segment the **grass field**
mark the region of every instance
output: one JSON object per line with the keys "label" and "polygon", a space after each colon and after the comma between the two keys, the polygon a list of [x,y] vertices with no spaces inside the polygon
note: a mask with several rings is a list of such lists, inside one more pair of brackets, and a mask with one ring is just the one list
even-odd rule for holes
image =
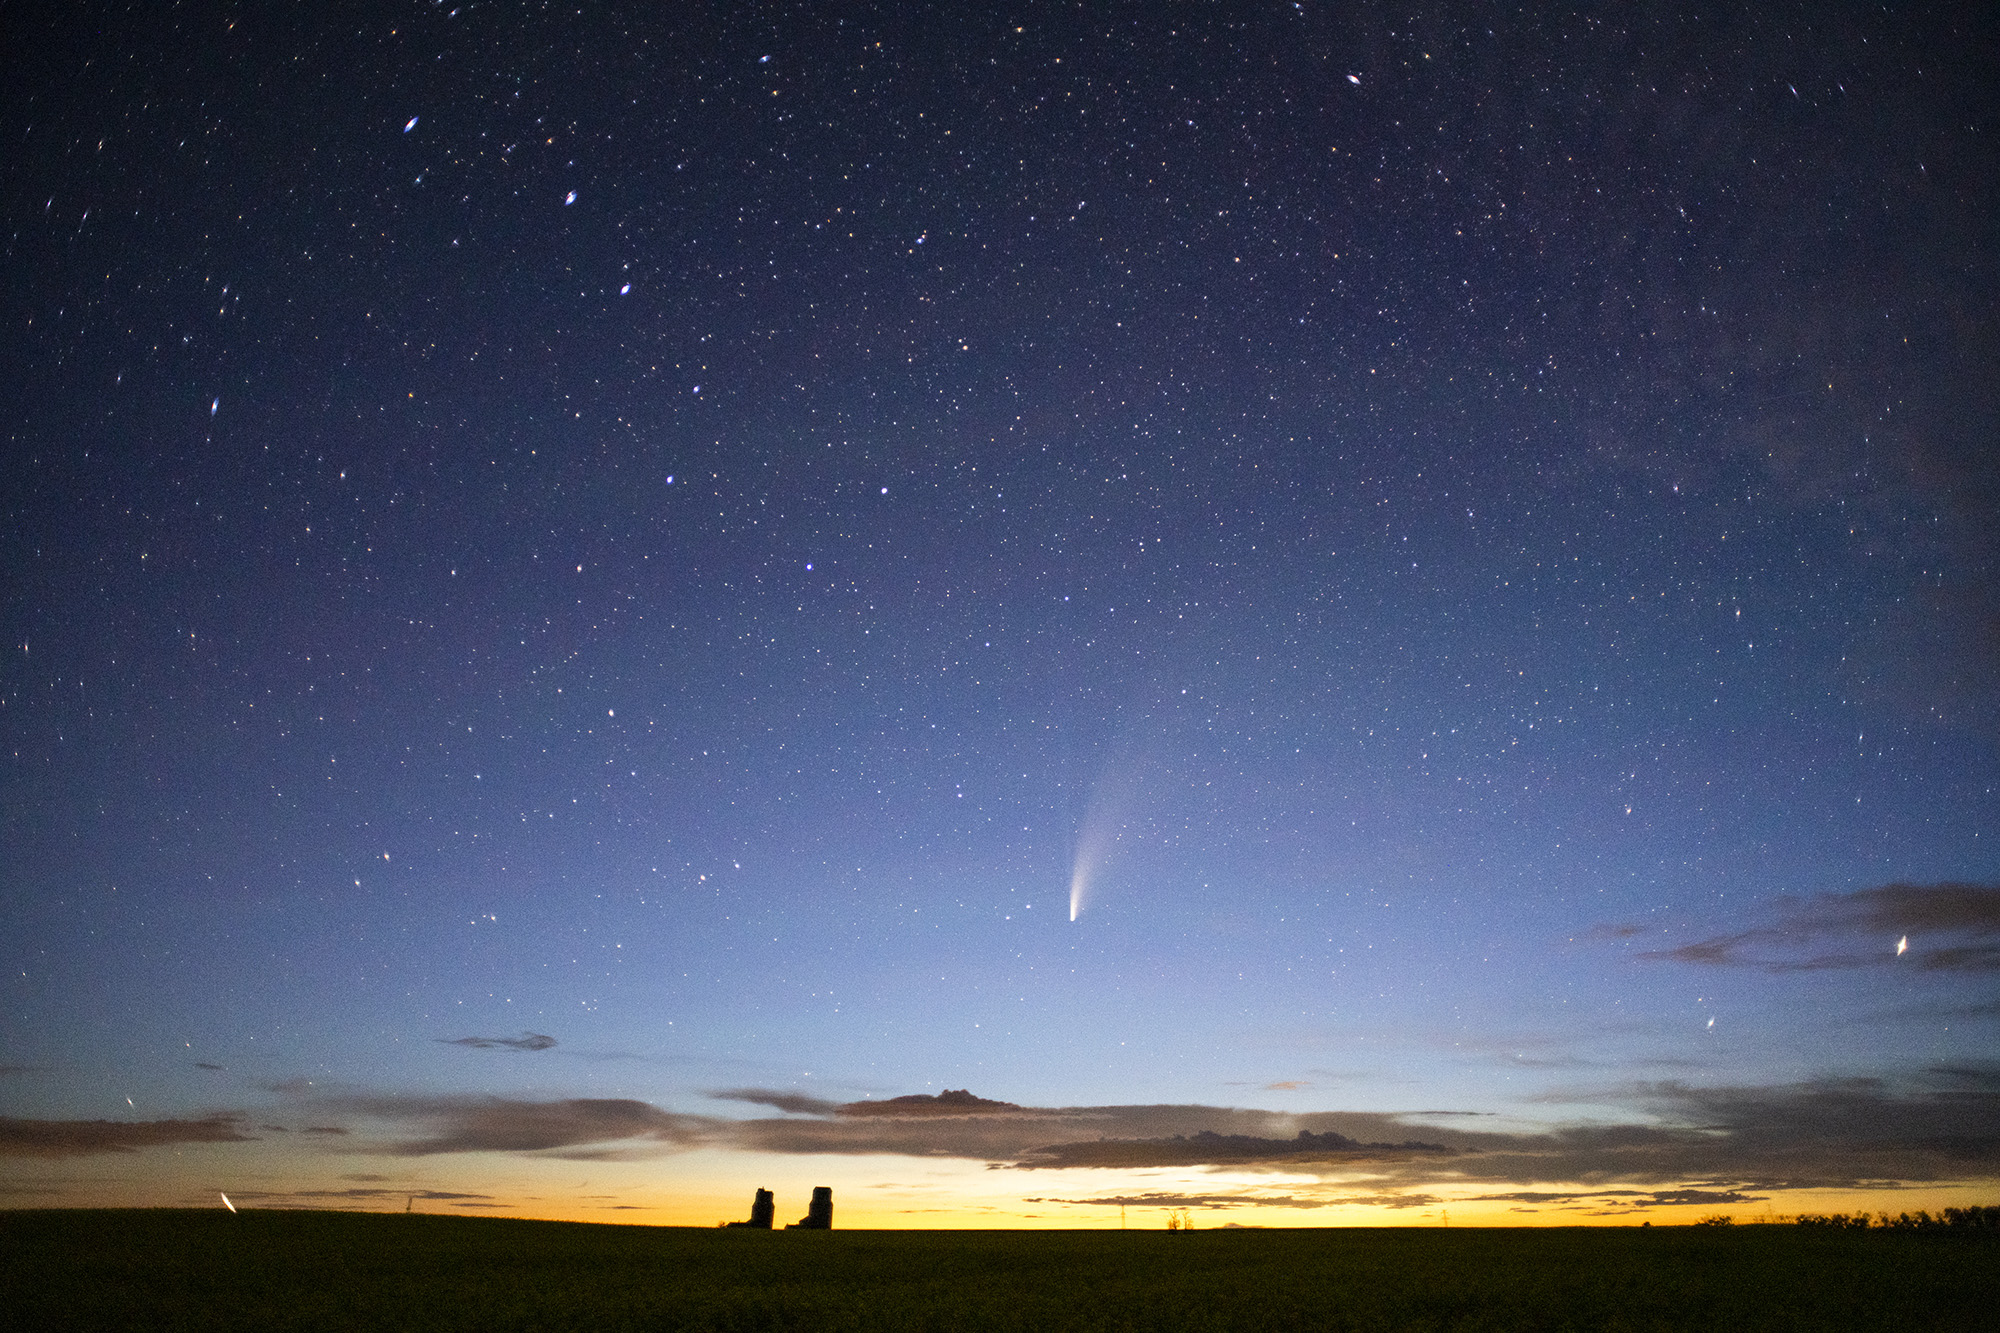
{"label": "grass field", "polygon": [[759,1232],[671,1229],[417,1215],[218,1211],[0,1211],[0,1309],[8,1326],[25,1330],[814,1330],[1594,1330],[1989,1330],[2000,1326],[2000,1232],[1935,1236],[1758,1226],[1699,1228],[1224,1230],[1182,1232]]}

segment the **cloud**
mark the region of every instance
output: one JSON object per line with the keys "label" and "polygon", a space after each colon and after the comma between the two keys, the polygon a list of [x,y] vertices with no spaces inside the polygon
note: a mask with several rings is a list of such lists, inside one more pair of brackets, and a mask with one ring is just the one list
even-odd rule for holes
{"label": "cloud", "polygon": [[0,1156],[68,1157],[133,1152],[143,1148],[190,1143],[250,1142],[254,1136],[243,1133],[242,1118],[234,1114],[217,1114],[195,1120],[172,1119],[142,1122],[118,1122],[99,1120],[41,1120],[0,1118]]}
{"label": "cloud", "polygon": [[581,1151],[601,1145],[626,1144],[643,1154],[694,1146],[711,1138],[714,1121],[667,1112],[642,1101],[626,1099],[573,1099],[539,1102],[492,1097],[341,1096],[327,1099],[322,1105],[395,1126],[408,1136],[370,1145],[369,1150],[405,1157],[468,1152],[548,1153],[559,1156],[600,1157],[618,1155],[608,1151]]}
{"label": "cloud", "polygon": [[[1752,967],[1774,973],[1898,966],[1928,971],[1985,973],[2000,971],[2000,886],[1950,882],[1928,885],[1893,883],[1851,893],[1778,900],[1769,914],[1771,922],[1635,955],[1642,959],[1703,965]],[[1591,933],[1600,937],[1627,938],[1634,928],[1601,927]]]}
{"label": "cloud", "polygon": [[1604,1202],[1640,1207],[1699,1204],[1711,1205],[1759,1202],[1766,1196],[1745,1194],[1734,1190],[1711,1190],[1687,1188],[1672,1190],[1521,1191],[1469,1196],[1462,1201],[1471,1202],[1557,1203]]}
{"label": "cloud", "polygon": [[[1136,1207],[1224,1209],[1249,1206],[1316,1209],[1354,1202],[1354,1198],[1308,1197],[1246,1193],[1232,1194],[1187,1194],[1158,1192],[1142,1194],[1100,1196],[1080,1198],[1035,1197],[1023,1199],[1024,1203]],[[1395,1200],[1387,1206],[1412,1206],[1404,1200],[1428,1203],[1437,1201],[1427,1196],[1371,1196],[1366,1196],[1367,1202],[1381,1204],[1385,1198]]]}
{"label": "cloud", "polygon": [[879,1101],[867,1100],[844,1104],[836,1110],[839,1115],[852,1117],[921,1117],[960,1116],[1020,1112],[1026,1109],[1016,1104],[974,1096],[969,1090],[947,1090],[934,1096],[921,1094],[907,1095]]}
{"label": "cloud", "polygon": [[[756,1151],[794,1153],[878,1154],[975,1159],[998,1165],[1050,1168],[1098,1163],[1092,1159],[1123,1158],[1122,1164],[1159,1163],[1214,1164],[1388,1151],[1387,1146],[1368,1147],[1389,1137],[1408,1138],[1409,1128],[1382,1114],[1294,1113],[1192,1105],[1114,1106],[1046,1108],[975,1098],[970,1093],[841,1104],[819,1117],[718,1122],[731,1145]],[[1296,1137],[1303,1128],[1313,1136],[1302,1142]],[[889,1113],[860,1109],[890,1107]]]}
{"label": "cloud", "polygon": [[225,1067],[218,1064],[206,1062],[196,1062],[194,1067],[209,1071],[226,1072]]}
{"label": "cloud", "polygon": [[[992,1170],[1182,1169],[1281,1174],[1286,1186],[1270,1196],[1382,1207],[1427,1205],[1442,1186],[1493,1189],[1493,1200],[1556,1206],[1660,1206],[1677,1202],[1729,1203],[1786,1189],[1871,1188],[1906,1182],[2000,1181],[2000,1063],[1941,1066],[1899,1083],[1864,1077],[1759,1087],[1699,1087],[1668,1081],[1548,1094],[1549,1101],[1602,1104],[1612,1113],[1604,1123],[1562,1125],[1539,1132],[1480,1128],[1474,1115],[1416,1129],[1411,1121],[1440,1113],[1291,1112],[1185,1104],[1032,1107],[955,1092],[850,1104],[749,1087],[710,1094],[786,1112],[747,1119],[680,1114],[633,1099],[530,1101],[492,1097],[334,1096],[313,1102],[322,1119],[339,1111],[369,1126],[341,1150],[410,1157],[467,1152],[521,1153],[575,1160],[633,1160],[707,1147],[750,1153],[864,1155],[979,1161]],[[1322,1180],[1326,1195],[1297,1182]]]}
{"label": "cloud", "polygon": [[839,1103],[802,1094],[755,1088],[713,1090],[706,1094],[713,1099],[735,1101],[768,1106],[794,1114],[831,1115],[838,1109]]}
{"label": "cloud", "polygon": [[361,1200],[388,1199],[452,1200],[492,1199],[490,1194],[451,1192],[427,1189],[407,1190],[384,1188],[351,1187],[337,1190],[311,1190],[297,1191],[286,1197],[309,1199],[331,1198]]}
{"label": "cloud", "polygon": [[759,1088],[742,1088],[710,1091],[710,1098],[764,1105],[795,1114],[857,1118],[912,1118],[957,1117],[1018,1113],[1028,1110],[1016,1104],[974,1096],[969,1090],[947,1090],[935,1095],[914,1094],[879,1100],[865,1100],[841,1103],[797,1093]]}
{"label": "cloud", "polygon": [[[1828,1079],[1779,1086],[1698,1088],[1670,1081],[1608,1090],[1601,1099],[1632,1111],[1651,1111],[1653,1123],[1576,1127],[1538,1136],[1494,1136],[1485,1151],[1450,1164],[1472,1178],[1677,1185],[1704,1179],[1724,1188],[1853,1188],[1886,1181],[1991,1180],[2000,1175],[2000,1073],[1983,1068],[1932,1070],[1903,1085],[1872,1078]],[[1550,1095],[1572,1103],[1581,1097],[1572,1092]]]}
{"label": "cloud", "polygon": [[546,1050],[559,1044],[552,1036],[525,1031],[520,1037],[488,1037],[470,1036],[454,1039],[437,1039],[442,1044],[453,1044],[479,1049],[503,1048],[523,1052]]}
{"label": "cloud", "polygon": [[1432,1206],[1446,1201],[1432,1194],[1393,1193],[1301,1195],[1295,1194],[1273,1195],[1250,1193],[1226,1194],[1185,1194],[1157,1192],[1144,1194],[1099,1196],[1080,1198],[1027,1198],[1022,1202],[1084,1205],[1203,1209],[1216,1210],[1244,1207],[1281,1207],[1299,1209],[1315,1209],[1356,1205],[1387,1208],[1392,1210]]}
{"label": "cloud", "polygon": [[[1561,1126],[1537,1133],[1479,1129],[1476,1116],[1453,1116],[1455,1124],[1376,1113],[1284,1112],[1197,1105],[1150,1105],[1012,1109],[1003,1113],[912,1117],[852,1117],[838,1104],[809,1117],[717,1122],[700,1132],[739,1149],[782,1153],[885,1154],[976,1159],[1000,1169],[1213,1168],[1367,1180],[1382,1196],[1433,1192],[1438,1183],[1626,1187],[1641,1201],[1691,1187],[1723,1193],[1753,1189],[1852,1187],[1872,1182],[1990,1179],[2000,1176],[2000,1066],[1940,1067],[1902,1085],[1876,1079],[1825,1080],[1776,1086],[1700,1088],[1673,1081],[1622,1085],[1595,1093],[1563,1092],[1560,1101],[1602,1101],[1615,1112],[1610,1123]],[[1410,1120],[1428,1121],[1415,1135]]]}
{"label": "cloud", "polygon": [[1990,935],[2000,933],[2000,886],[1949,882],[1926,886],[1895,883],[1846,895],[1828,895],[1814,901],[1834,904],[1838,910],[1855,916],[1864,927],[1882,931],[1972,931]]}
{"label": "cloud", "polygon": [[1440,1144],[1414,1141],[1364,1143],[1334,1132],[1316,1134],[1303,1128],[1290,1140],[1249,1135],[1224,1135],[1203,1129],[1191,1136],[1176,1135],[1169,1138],[1083,1141],[1049,1145],[1030,1151],[1018,1165],[1029,1167],[1111,1167],[1210,1166],[1241,1163],[1286,1164],[1371,1161],[1417,1154],[1443,1154],[1451,1151]]}

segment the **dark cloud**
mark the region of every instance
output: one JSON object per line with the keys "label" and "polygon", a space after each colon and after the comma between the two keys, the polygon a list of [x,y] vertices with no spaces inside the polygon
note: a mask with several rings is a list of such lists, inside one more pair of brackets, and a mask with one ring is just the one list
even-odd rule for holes
{"label": "dark cloud", "polygon": [[[1637,954],[1638,958],[1716,966],[1747,966],[1771,972],[1815,971],[1897,966],[1933,971],[1982,973],[2000,971],[2000,886],[1950,882],[1931,885],[1890,884],[1850,893],[1781,900],[1771,910],[1769,923]],[[1622,938],[1634,932],[1629,928],[1600,928],[1595,934]],[[1907,951],[1897,951],[1907,939]]]}
{"label": "dark cloud", "polygon": [[218,1064],[203,1062],[195,1062],[194,1067],[206,1070],[220,1072],[226,1072],[225,1067]]}
{"label": "dark cloud", "polygon": [[1470,1178],[1677,1185],[1705,1179],[1719,1188],[1853,1188],[1876,1182],[1990,1179],[2000,1173],[2000,1091],[1990,1070],[1938,1070],[1903,1085],[1872,1078],[1821,1080],[1781,1086],[1698,1088],[1668,1081],[1609,1091],[1602,1100],[1654,1113],[1654,1124],[1578,1127],[1538,1136],[1489,1136],[1483,1150],[1451,1162]]}
{"label": "dark cloud", "polygon": [[1444,1145],[1417,1141],[1364,1143],[1334,1132],[1318,1134],[1302,1129],[1290,1140],[1249,1135],[1223,1135],[1208,1131],[1157,1139],[1104,1139],[1046,1145],[1028,1152],[1017,1165],[1028,1167],[1143,1167],[1245,1164],[1311,1164],[1337,1161],[1350,1163],[1450,1152]]}
{"label": "dark cloud", "polygon": [[[335,1097],[319,1105],[372,1121],[378,1130],[356,1148],[402,1156],[471,1152],[533,1153],[577,1160],[628,1160],[705,1147],[780,1154],[885,1155],[982,1161],[992,1169],[1183,1168],[1268,1172],[1330,1181],[1326,1202],[1401,1208],[1428,1201],[1440,1183],[1496,1187],[1495,1199],[1523,1203],[1661,1206],[1677,1202],[1734,1203],[1749,1192],[2000,1179],[2000,1064],[1942,1066],[1904,1083],[1858,1078],[1762,1087],[1699,1087],[1664,1081],[1549,1097],[1569,1103],[1596,1100],[1621,1112],[1624,1120],[1522,1133],[1475,1127],[1470,1116],[1413,1132],[1409,1117],[1372,1113],[1286,1112],[1198,1105],[1148,1105],[1040,1108],[957,1094],[863,1104],[917,1106],[913,1114],[852,1114],[855,1105],[749,1088],[713,1094],[788,1112],[748,1120],[678,1114],[635,1100],[522,1101],[499,1098]],[[1322,1197],[1289,1181],[1284,1194],[1304,1201]],[[1369,1194],[1353,1193],[1355,1173],[1365,1173]],[[939,1103],[967,1109],[939,1114]]]}
{"label": "dark cloud", "polygon": [[977,1097],[968,1090],[947,1090],[933,1096],[921,1094],[901,1096],[880,1101],[868,1100],[844,1104],[838,1108],[838,1115],[854,1117],[923,1117],[958,1116],[1021,1112],[1024,1108],[1016,1104]]}
{"label": "dark cloud", "polygon": [[[1099,1196],[1080,1198],[1035,1197],[1023,1199],[1024,1203],[1203,1209],[1215,1210],[1249,1206],[1317,1209],[1352,1201],[1291,1195],[1233,1194],[1185,1194],[1161,1192],[1140,1194]],[[1371,1203],[1377,1201],[1377,1196],[1368,1196]]]}
{"label": "dark cloud", "polygon": [[1301,1195],[1296,1194],[1270,1195],[1251,1193],[1223,1194],[1185,1194],[1158,1192],[1153,1193],[1072,1198],[1027,1198],[1023,1202],[1082,1205],[1223,1210],[1242,1207],[1278,1207],[1298,1209],[1315,1209],[1358,1205],[1396,1210],[1431,1206],[1444,1202],[1439,1196],[1423,1193],[1392,1193]]}
{"label": "dark cloud", "polygon": [[167,1120],[129,1122],[0,1118],[0,1156],[68,1157],[132,1152],[145,1148],[177,1144],[251,1141],[253,1136],[243,1133],[242,1117],[232,1114],[218,1114],[195,1120]]}
{"label": "dark cloud", "polygon": [[767,1106],[790,1113],[814,1115],[831,1115],[839,1108],[839,1103],[802,1094],[755,1088],[713,1090],[706,1095],[717,1100],[737,1101]]}
{"label": "dark cloud", "polygon": [[1682,1205],[1712,1205],[1759,1202],[1766,1196],[1745,1194],[1734,1190],[1711,1190],[1687,1188],[1674,1190],[1641,1191],[1637,1190],[1551,1191],[1519,1191],[1466,1197],[1465,1202],[1564,1203],[1612,1203],[1635,1207]]}
{"label": "dark cloud", "polygon": [[1949,882],[1926,886],[1896,883],[1845,895],[1828,895],[1811,901],[1833,916],[1850,915],[1862,927],[1885,932],[1968,931],[1989,935],[2000,934],[2000,886]]}
{"label": "dark cloud", "polygon": [[331,1126],[308,1126],[302,1132],[307,1134],[318,1135],[332,1135],[337,1136],[350,1134],[349,1130],[343,1127]]}
{"label": "dark cloud", "polygon": [[1946,971],[1990,972],[2000,971],[2000,944],[1982,944],[1926,950],[1919,955],[1919,965],[1927,970]]}
{"label": "dark cloud", "polygon": [[[855,1106],[912,1105],[912,1100],[843,1104],[819,1118],[722,1122],[735,1145],[760,1151],[792,1153],[873,1153],[970,1158],[998,1164],[1050,1167],[1093,1164],[1088,1158],[1122,1156],[1133,1164],[1166,1157],[1179,1164],[1233,1163],[1367,1152],[1367,1143],[1408,1138],[1409,1128],[1384,1115],[1336,1113],[1290,1113],[1190,1105],[1041,1108],[972,1098],[973,1105],[957,1100],[958,1111],[924,1110],[938,1099],[923,1098],[915,1114],[854,1114]],[[1296,1137],[1303,1128],[1315,1136],[1302,1144]]]}
{"label": "dark cloud", "polygon": [[548,1035],[525,1031],[520,1037],[488,1037],[470,1036],[454,1039],[438,1039],[441,1044],[451,1044],[480,1049],[494,1049],[501,1048],[524,1052],[546,1050],[557,1045],[557,1040]]}
{"label": "dark cloud", "polygon": [[[626,1099],[573,1099],[537,1102],[491,1097],[342,1097],[327,1099],[325,1106],[405,1127],[413,1136],[371,1146],[371,1150],[401,1156],[491,1151],[599,1157],[691,1147],[714,1138],[715,1121],[673,1114],[641,1101]],[[624,1150],[585,1151],[594,1146],[626,1143]]]}
{"label": "dark cloud", "polygon": [[1936,1181],[2000,1176],[2000,1072],[1982,1066],[1934,1070],[1908,1085],[1868,1079],[1830,1080],[1762,1088],[1700,1088],[1666,1081],[1607,1090],[1600,1099],[1625,1111],[1630,1121],[1520,1133],[1475,1128],[1467,1116],[1448,1127],[1428,1124],[1416,1135],[1404,1116],[1333,1112],[1296,1113],[1191,1105],[1017,1108],[1001,1115],[859,1118],[830,1113],[814,1118],[719,1122],[709,1132],[739,1149],[789,1153],[880,1153],[981,1159],[996,1167],[1044,1170],[1098,1167],[1212,1167],[1340,1175],[1361,1168],[1383,1193],[1427,1192],[1442,1180],[1516,1185],[1627,1186],[1651,1199],[1663,1191],[1846,1187],[1887,1180]]}
{"label": "dark cloud", "polygon": [[361,1200],[387,1199],[404,1200],[412,1198],[420,1200],[480,1200],[493,1198],[490,1194],[450,1192],[426,1189],[408,1190],[383,1188],[352,1187],[338,1190],[311,1190],[297,1191],[285,1197],[301,1199],[338,1199]]}
{"label": "dark cloud", "polygon": [[1695,1189],[1656,1191],[1649,1201],[1657,1205],[1711,1205],[1756,1202],[1763,1201],[1766,1196],[1745,1194],[1737,1191],[1718,1191]]}
{"label": "dark cloud", "polygon": [[935,1095],[915,1094],[879,1100],[865,1100],[842,1103],[797,1093],[758,1088],[712,1090],[708,1095],[713,1098],[764,1105],[795,1114],[857,1118],[912,1118],[959,1117],[1017,1113],[1038,1114],[1016,1104],[977,1097],[968,1090],[947,1090]]}
{"label": "dark cloud", "polygon": [[[1562,1127],[1541,1133],[1508,1133],[1462,1126],[1425,1128],[1421,1142],[1391,1137],[1401,1126],[1397,1117],[1249,1112],[1216,1108],[1091,1108],[1111,1132],[1088,1139],[1050,1140],[1013,1158],[1012,1165],[1038,1168],[1096,1166],[1214,1166],[1304,1173],[1343,1172],[1360,1163],[1383,1190],[1422,1190],[1441,1182],[1630,1186],[1666,1203],[1663,1191],[1699,1188],[1717,1192],[1790,1188],[1848,1188],[1889,1181],[1989,1180],[2000,1175],[2000,1071],[1982,1067],[1936,1069],[1907,1084],[1875,1079],[1826,1080],[1762,1088],[1697,1088],[1674,1082],[1609,1090],[1602,1099],[1642,1121]],[[1224,1128],[1264,1122],[1266,1132],[1240,1138],[1233,1134],[1122,1135],[1120,1128],[1199,1115]],[[1311,1149],[1296,1151],[1273,1130],[1279,1123],[1300,1126],[1316,1134]],[[1323,1137],[1330,1131],[1357,1142],[1345,1153]],[[1063,1128],[1088,1123],[1081,1112]]]}
{"label": "dark cloud", "polygon": [[1470,1196],[1463,1201],[1472,1202],[1556,1203],[1583,1200],[1626,1200],[1648,1197],[1647,1191],[1615,1190],[1577,1191],[1516,1191]]}

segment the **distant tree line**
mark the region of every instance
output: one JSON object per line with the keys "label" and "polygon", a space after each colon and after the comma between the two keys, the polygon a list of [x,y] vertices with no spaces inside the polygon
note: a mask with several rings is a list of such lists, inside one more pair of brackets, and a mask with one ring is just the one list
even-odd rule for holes
{"label": "distant tree line", "polygon": [[2000,1230],[2000,1205],[1945,1208],[1935,1214],[1927,1211],[1907,1212],[1896,1214],[1801,1214],[1793,1219],[1794,1224],[1803,1227],[1825,1229],[1869,1229],[1926,1232],[1977,1230]]}
{"label": "distant tree line", "polygon": [[[1773,1218],[1775,1222],[1822,1230],[1881,1230],[1928,1233],[2000,1230],[2000,1205],[1978,1205],[1964,1208],[1945,1208],[1934,1214],[1928,1211],[1904,1212],[1899,1214],[1858,1212],[1854,1213],[1807,1214]],[[1696,1226],[1734,1226],[1734,1216],[1721,1214],[1703,1218]]]}

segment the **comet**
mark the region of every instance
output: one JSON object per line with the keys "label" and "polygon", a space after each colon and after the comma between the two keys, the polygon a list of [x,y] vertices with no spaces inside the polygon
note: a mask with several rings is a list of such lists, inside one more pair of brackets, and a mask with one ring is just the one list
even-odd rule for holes
{"label": "comet", "polygon": [[1096,868],[1098,857],[1089,853],[1080,844],[1071,879],[1069,905],[1069,918],[1073,923],[1077,920],[1082,909],[1090,878]]}
{"label": "comet", "polygon": [[1117,817],[1117,807],[1123,804],[1117,797],[1124,793],[1111,790],[1117,786],[1108,767],[1093,795],[1077,840],[1070,887],[1070,921],[1076,921],[1085,907],[1093,881],[1101,870],[1122,830],[1122,824]]}
{"label": "comet", "polygon": [[1077,840],[1070,887],[1070,921],[1075,922],[1084,910],[1095,882],[1128,823],[1139,794],[1142,757],[1128,735],[1113,747],[1091,794]]}
{"label": "comet", "polygon": [[219,1192],[221,1199],[225,1206],[233,1215],[238,1211],[225,1192]]}

